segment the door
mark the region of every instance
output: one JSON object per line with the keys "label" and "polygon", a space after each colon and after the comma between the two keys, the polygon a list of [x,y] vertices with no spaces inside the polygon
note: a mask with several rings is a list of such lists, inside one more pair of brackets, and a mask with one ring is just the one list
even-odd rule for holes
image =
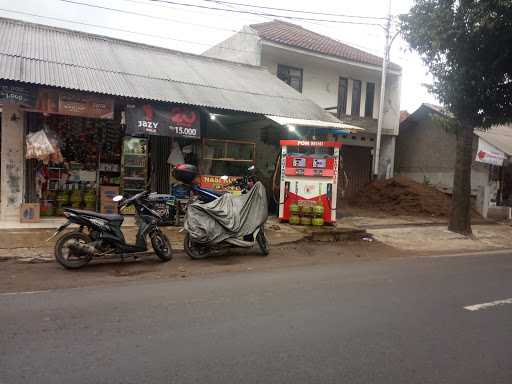
{"label": "door", "polygon": [[343,201],[351,198],[359,192],[364,186],[370,182],[372,169],[372,161],[371,148],[345,145],[341,147],[340,158],[340,164],[337,202],[337,206],[341,208]]}

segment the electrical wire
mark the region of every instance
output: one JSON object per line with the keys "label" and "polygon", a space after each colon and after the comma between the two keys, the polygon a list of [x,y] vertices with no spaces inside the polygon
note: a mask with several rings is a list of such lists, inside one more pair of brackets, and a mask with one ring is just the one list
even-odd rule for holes
{"label": "electrical wire", "polygon": [[[157,38],[166,40],[170,40],[180,42],[205,46],[211,48],[217,43],[205,43],[189,40],[178,39],[168,36],[153,34],[118,28],[111,27],[83,22],[65,19],[49,16],[43,16],[32,13],[22,11],[18,11],[1,8],[0,7],[0,11],[28,16],[33,17],[40,18],[62,22],[92,27],[126,33]],[[222,47],[224,49],[242,52],[256,52],[253,50],[243,50],[232,48],[226,47]]]}
{"label": "electrical wire", "polygon": [[[66,3],[72,4],[105,10],[115,12],[137,16],[146,17],[154,19],[172,22],[204,28],[222,31],[233,32],[238,33],[242,33],[253,36],[255,35],[254,33],[219,27],[203,24],[190,22],[161,16],[153,15],[132,11],[125,10],[121,9],[108,7],[94,4],[79,2],[81,1],[67,0],[56,0]],[[139,2],[134,1],[134,3],[143,4]]]}
{"label": "electrical wire", "polygon": [[265,16],[282,18],[296,20],[306,20],[322,22],[341,24],[346,24],[363,25],[384,27],[381,23],[376,23],[353,21],[348,21],[327,19],[311,18],[296,16],[275,14],[275,13],[262,12],[258,12],[247,10],[221,8],[195,4],[184,3],[175,1],[165,0],[148,0],[154,2],[159,2],[169,4],[178,5],[186,7],[191,7],[225,12],[240,13],[255,15],[260,16]]}
{"label": "electrical wire", "polygon": [[280,8],[266,6],[262,6],[246,4],[234,2],[225,1],[221,0],[203,0],[201,1],[229,5],[234,5],[253,8],[260,9],[266,9],[274,11],[283,11],[297,13],[317,15],[326,16],[340,17],[351,18],[370,19],[379,20],[387,20],[387,17],[366,16],[343,14],[331,13],[311,11]]}

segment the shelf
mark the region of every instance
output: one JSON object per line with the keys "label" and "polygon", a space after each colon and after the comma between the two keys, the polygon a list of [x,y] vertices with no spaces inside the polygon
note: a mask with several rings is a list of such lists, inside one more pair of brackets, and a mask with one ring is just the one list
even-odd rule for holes
{"label": "shelf", "polygon": [[145,179],[145,177],[137,177],[123,176],[123,179],[126,180],[140,180],[144,181]]}
{"label": "shelf", "polygon": [[142,157],[146,157],[146,154],[129,153],[127,153],[125,152],[123,155],[126,156],[133,156]]}
{"label": "shelf", "polygon": [[125,163],[124,168],[136,168],[140,169],[142,168],[146,168],[146,166],[132,165],[126,165]]}
{"label": "shelf", "polygon": [[137,189],[129,188],[123,188],[123,191],[141,191],[141,192],[145,190],[146,189],[140,189],[142,188]]}

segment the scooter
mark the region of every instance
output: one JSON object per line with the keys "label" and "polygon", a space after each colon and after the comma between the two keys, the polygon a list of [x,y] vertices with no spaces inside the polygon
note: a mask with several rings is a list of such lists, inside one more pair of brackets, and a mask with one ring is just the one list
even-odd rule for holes
{"label": "scooter", "polygon": [[[228,248],[249,248],[258,245],[263,256],[269,255],[269,244],[264,232],[264,225],[268,211],[265,189],[261,183],[257,181],[254,172],[254,167],[250,167],[248,170],[250,174],[236,180],[230,184],[225,184],[225,186],[237,186],[242,190],[242,194],[250,193],[253,188],[257,188],[257,197],[261,203],[258,212],[253,212],[258,216],[264,218],[254,229],[251,233],[244,233],[243,237],[236,234],[231,234],[220,242],[208,241],[197,241],[191,234],[192,227],[201,224],[190,219],[190,209],[202,211],[211,210],[211,215],[204,218],[208,220],[215,216],[215,201],[223,196],[225,193],[202,188],[197,183],[199,174],[197,169],[194,165],[180,164],[173,171],[173,175],[176,179],[189,186],[194,194],[197,196],[198,202],[190,204],[187,209],[187,215],[184,228],[187,232],[184,239],[184,249],[188,256],[193,259],[203,259]],[[221,179],[227,182],[227,177],[223,176]],[[194,206],[194,204],[200,204],[200,207]],[[231,214],[238,214],[236,211]]]}
{"label": "scooter", "polygon": [[145,191],[128,198],[118,195],[112,200],[119,203],[119,209],[132,205],[135,207],[137,222],[139,226],[135,245],[127,243],[121,230],[121,226],[124,220],[124,216],[119,214],[102,214],[90,211],[67,208],[63,212],[68,221],[64,225],[60,226],[54,234],[48,241],[55,237],[72,224],[79,225],[78,229],[64,234],[57,241],[55,245],[55,257],[58,263],[68,269],[77,269],[86,265],[94,258],[122,258],[148,252],[147,239],[149,235],[154,252],[163,261],[168,261],[172,259],[172,250],[170,242],[164,233],[159,229],[158,224],[161,220],[160,215],[148,206],[150,193]]}

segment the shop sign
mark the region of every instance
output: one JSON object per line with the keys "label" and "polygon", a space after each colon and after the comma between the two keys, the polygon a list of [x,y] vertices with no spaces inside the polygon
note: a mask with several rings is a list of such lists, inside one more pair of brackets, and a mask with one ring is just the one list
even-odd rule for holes
{"label": "shop sign", "polygon": [[33,87],[25,85],[0,84],[0,105],[13,104],[19,104],[24,107],[33,108],[36,104],[36,93]]}
{"label": "shop sign", "polygon": [[59,114],[63,115],[103,119],[113,119],[114,109],[114,103],[112,98],[83,94],[76,92],[65,92],[47,89],[39,89],[38,94],[37,101],[35,109],[41,112],[46,113]]}
{"label": "shop sign", "polygon": [[138,105],[127,105],[126,110],[126,134],[132,136],[151,135],[180,137],[198,139],[200,138],[200,114],[197,110],[184,106],[175,105],[169,106],[159,106],[151,104],[142,104]]}
{"label": "shop sign", "polygon": [[228,176],[227,180],[222,180],[220,176],[206,175],[200,175],[200,187],[213,190],[225,190],[233,193],[240,190],[235,187],[231,186],[230,188],[225,186],[231,184],[239,178],[235,176]]}
{"label": "shop sign", "polygon": [[0,104],[18,104],[25,109],[36,112],[93,118],[104,119],[113,119],[114,109],[114,103],[112,98],[93,95],[89,95],[77,92],[56,90],[47,88],[39,88],[28,85],[16,85],[0,83]]}
{"label": "shop sign", "polygon": [[479,138],[478,143],[478,148],[475,161],[479,162],[499,166],[503,166],[503,162],[506,158],[506,154],[490,144]]}

